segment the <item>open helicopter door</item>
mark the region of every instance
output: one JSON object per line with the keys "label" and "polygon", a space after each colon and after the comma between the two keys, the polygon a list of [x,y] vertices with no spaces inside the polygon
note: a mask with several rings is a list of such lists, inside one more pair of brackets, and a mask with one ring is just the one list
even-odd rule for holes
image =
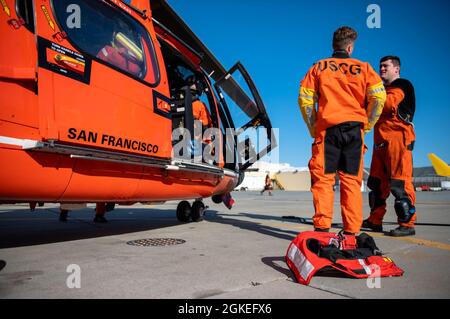
{"label": "open helicopter door", "polygon": [[140,156],[166,159],[171,157],[171,133],[170,106],[168,102],[168,88],[162,80],[163,74],[158,65],[157,42],[148,13],[134,9],[117,0],[92,1],[88,0],[34,0],[39,65],[38,72],[38,83],[40,118],[40,132],[44,141],[49,141],[51,146],[73,146],[77,148],[77,156],[84,158],[104,155],[94,150],[107,151],[111,160],[133,160]]}
{"label": "open helicopter door", "polygon": [[[234,143],[233,149],[236,154],[226,154],[225,162],[228,163],[234,161],[236,170],[244,171],[250,166],[277,146],[277,142],[272,127],[262,100],[250,76],[242,64],[238,62],[232,68],[216,81],[214,85],[219,95],[224,111],[226,117],[229,124],[227,136],[227,145]],[[232,131],[234,138],[229,135]]]}

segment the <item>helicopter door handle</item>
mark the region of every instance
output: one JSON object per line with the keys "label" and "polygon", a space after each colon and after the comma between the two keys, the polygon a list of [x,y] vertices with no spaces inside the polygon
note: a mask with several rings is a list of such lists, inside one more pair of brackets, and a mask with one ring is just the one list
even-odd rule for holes
{"label": "helicopter door handle", "polygon": [[61,66],[77,73],[82,74],[84,73],[85,65],[86,64],[77,60],[60,54],[55,54],[54,58],[57,64]]}

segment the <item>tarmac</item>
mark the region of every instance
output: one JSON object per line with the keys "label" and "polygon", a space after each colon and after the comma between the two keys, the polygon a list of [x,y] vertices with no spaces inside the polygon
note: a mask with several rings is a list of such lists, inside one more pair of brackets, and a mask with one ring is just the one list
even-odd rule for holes
{"label": "tarmac", "polygon": [[[374,237],[379,248],[405,272],[402,277],[381,278],[378,283],[344,277],[328,276],[314,276],[309,286],[298,284],[283,259],[289,244],[299,232],[313,229],[308,223],[313,215],[312,199],[310,192],[291,192],[275,191],[274,196],[262,195],[258,192],[232,192],[236,203],[231,210],[208,199],[203,202],[209,206],[203,222],[180,223],[176,218],[175,210],[178,202],[168,202],[162,205],[149,205],[117,206],[114,211],[107,213],[108,224],[93,223],[94,205],[89,205],[87,209],[70,212],[67,223],[58,222],[58,204],[47,204],[31,212],[26,204],[0,205],[0,298],[36,298],[40,299],[55,298],[117,298],[198,299],[202,298],[239,299],[291,299],[428,298],[450,298],[450,192],[417,192],[417,219],[416,236],[395,238],[379,233],[366,232]],[[180,239],[176,245],[152,246],[133,246],[129,241],[162,238],[158,243],[177,243],[167,239]],[[390,198],[384,228],[388,230],[396,227],[392,198]],[[336,195],[334,223],[341,223],[338,194]],[[367,193],[364,193],[364,217],[368,215]],[[290,219],[284,216],[303,217]]]}

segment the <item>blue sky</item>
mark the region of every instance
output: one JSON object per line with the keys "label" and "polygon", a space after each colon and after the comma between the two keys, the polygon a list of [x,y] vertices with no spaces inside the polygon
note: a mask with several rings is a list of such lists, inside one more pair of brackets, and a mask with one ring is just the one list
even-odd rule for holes
{"label": "blue sky", "polygon": [[[379,57],[392,54],[400,56],[402,61],[402,77],[409,79],[415,85],[417,104],[415,123],[417,139],[414,154],[414,167],[431,166],[426,154],[433,152],[450,163],[449,133],[450,129],[450,68],[449,57],[450,43],[448,33],[450,29],[450,2],[446,0],[412,1],[348,0],[344,1],[242,0],[213,1],[201,0],[168,0],[168,2],[223,64],[228,69],[238,60],[243,63],[251,75],[264,101],[274,127],[280,128],[280,162],[289,163],[294,166],[307,166],[311,153],[310,147],[312,140],[302,119],[297,103],[299,83],[311,65],[317,60],[332,55],[331,42],[333,31],[340,26],[347,25],[356,29],[359,34],[353,57],[371,63],[377,72]],[[381,7],[381,29],[369,29],[365,23],[368,17],[367,6],[374,3]],[[365,135],[369,151],[365,157],[365,167],[370,166],[373,132]]]}

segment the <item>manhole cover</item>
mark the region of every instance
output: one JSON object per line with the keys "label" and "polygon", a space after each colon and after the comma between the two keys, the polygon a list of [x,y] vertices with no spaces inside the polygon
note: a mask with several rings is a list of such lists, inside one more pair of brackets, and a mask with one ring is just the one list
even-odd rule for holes
{"label": "manhole cover", "polygon": [[143,239],[135,240],[127,242],[128,245],[139,246],[166,246],[182,244],[186,242],[186,241],[181,239],[165,238],[152,238],[148,239]]}

